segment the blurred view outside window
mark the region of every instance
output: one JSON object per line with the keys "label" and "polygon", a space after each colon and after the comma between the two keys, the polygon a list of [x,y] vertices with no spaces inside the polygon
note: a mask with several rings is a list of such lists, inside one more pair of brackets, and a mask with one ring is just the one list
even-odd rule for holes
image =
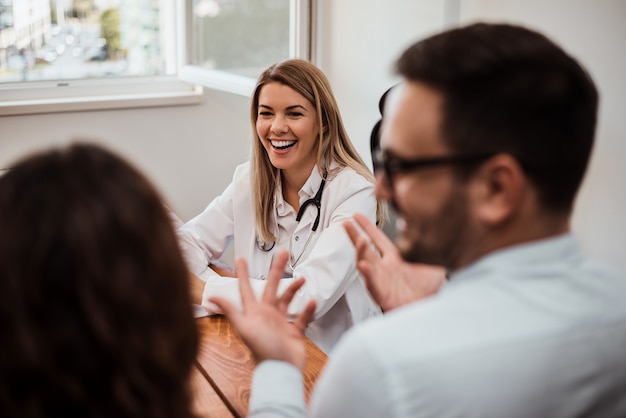
{"label": "blurred view outside window", "polygon": [[262,70],[271,64],[290,57],[290,0],[195,0],[193,11],[193,53],[190,64],[198,66],[256,78]]}
{"label": "blurred view outside window", "polygon": [[0,82],[76,79],[111,76],[131,76],[164,75],[166,66],[163,33],[162,29],[166,17],[160,14],[160,0],[0,0]]}
{"label": "blurred view outside window", "polygon": [[290,0],[0,0],[0,84],[28,81],[61,80],[126,76],[149,76],[172,75],[176,73],[176,52],[171,50],[176,43],[171,37],[185,33],[185,28],[177,28],[174,3],[184,1],[190,4],[192,28],[187,28],[190,56],[187,63],[199,67],[225,71],[256,78],[262,69],[271,63],[288,58],[290,53]]}

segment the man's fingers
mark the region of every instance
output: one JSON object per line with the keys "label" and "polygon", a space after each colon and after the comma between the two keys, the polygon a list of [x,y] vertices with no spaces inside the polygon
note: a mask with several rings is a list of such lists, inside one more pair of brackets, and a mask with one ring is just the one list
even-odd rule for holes
{"label": "man's fingers", "polygon": [[357,269],[361,274],[366,282],[367,282],[371,281],[372,271],[371,266],[369,262],[364,260],[359,260],[356,265]]}
{"label": "man's fingers", "polygon": [[298,278],[292,282],[282,294],[278,301],[278,307],[281,311],[286,312],[288,307],[296,293],[302,286],[306,280],[303,278]]}
{"label": "man's fingers", "polygon": [[[394,250],[395,246],[380,229],[373,224],[364,216],[357,213],[351,221],[344,221],[343,225],[354,246],[359,252],[359,257],[374,255],[375,253],[371,247],[372,243],[382,256],[386,252]],[[366,250],[373,251],[369,255]],[[360,226],[359,230],[356,225]]]}
{"label": "man's fingers", "polygon": [[393,252],[397,251],[395,245],[384,233],[384,232],[375,225],[365,216],[359,213],[355,213],[353,217],[356,222],[363,230],[367,234],[378,251],[383,255],[389,252]]}
{"label": "man's fingers", "polygon": [[276,301],[278,285],[284,274],[284,271],[289,255],[288,251],[281,251],[274,258],[269,271],[266,285],[262,297],[262,301],[268,303],[272,304]]}
{"label": "man's fingers", "polygon": [[236,260],[236,268],[238,279],[242,305],[244,308],[251,302],[255,301],[255,297],[251,287],[248,268],[247,264],[244,258],[240,258]]}
{"label": "man's fingers", "polygon": [[218,296],[208,297],[208,302],[212,303],[218,307],[230,321],[236,321],[238,317],[241,313],[237,307],[232,303],[228,300],[222,297]]}
{"label": "man's fingers", "polygon": [[356,251],[356,256],[357,260],[367,260],[374,262],[380,258],[378,253],[375,252],[371,247],[371,242],[367,236],[362,234],[356,227],[353,223],[353,221],[345,221],[343,225],[351,240]]}
{"label": "man's fingers", "polygon": [[343,226],[347,233],[355,248],[358,241],[361,236],[361,234],[355,226],[351,220],[348,220],[343,222]]}
{"label": "man's fingers", "polygon": [[293,324],[303,333],[309,323],[313,320],[316,309],[316,301],[313,299],[308,302],[303,311],[299,314]]}

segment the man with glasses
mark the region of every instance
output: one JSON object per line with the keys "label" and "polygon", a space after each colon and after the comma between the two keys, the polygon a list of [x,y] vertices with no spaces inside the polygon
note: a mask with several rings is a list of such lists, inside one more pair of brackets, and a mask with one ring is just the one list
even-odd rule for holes
{"label": "man with glasses", "polygon": [[[389,94],[381,129],[381,149],[375,156],[377,195],[389,201],[399,215],[395,246],[373,225],[360,215],[344,225],[357,250],[357,263],[371,294],[387,313],[350,330],[336,346],[311,398],[310,415],[322,417],[626,417],[626,302],[626,281],[621,270],[585,257],[569,227],[576,195],[585,173],[593,143],[598,103],[597,91],[587,72],[570,56],[541,34],[513,25],[477,24],[440,33],[410,46],[395,64],[404,81]],[[304,362],[301,335],[313,312],[310,305],[292,325],[284,322],[285,309],[298,283],[281,297],[268,290],[258,302],[249,288],[244,261],[239,261],[243,307],[241,313],[223,301],[218,301],[259,361],[254,377],[250,415],[306,416],[299,370]],[[450,280],[439,289],[440,281],[415,269],[423,264],[445,267]],[[275,290],[284,256],[269,279]]]}

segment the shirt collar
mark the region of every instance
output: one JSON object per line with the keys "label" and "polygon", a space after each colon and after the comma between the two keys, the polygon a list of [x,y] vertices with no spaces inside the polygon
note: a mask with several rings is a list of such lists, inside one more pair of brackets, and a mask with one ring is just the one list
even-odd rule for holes
{"label": "shirt collar", "polygon": [[321,184],[322,178],[316,164],[313,169],[309,177],[299,192],[299,196],[301,201],[311,198],[316,194]]}
{"label": "shirt collar", "polygon": [[578,242],[570,232],[560,235],[500,249],[489,254],[456,272],[452,273],[450,277],[452,282],[463,282],[467,278],[475,276],[483,276],[488,272],[496,270],[510,273],[515,276],[520,274],[531,275],[536,271],[543,275],[549,274],[551,270],[559,269],[570,262],[582,259],[584,256]]}

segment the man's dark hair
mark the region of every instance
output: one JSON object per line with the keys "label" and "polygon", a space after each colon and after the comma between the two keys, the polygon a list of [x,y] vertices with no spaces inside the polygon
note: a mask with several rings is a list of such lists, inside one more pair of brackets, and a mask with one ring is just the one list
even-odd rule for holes
{"label": "man's dark hair", "polygon": [[469,26],[453,29],[418,42],[405,51],[396,63],[397,72],[408,80],[423,83],[441,92],[444,96],[442,134],[447,145],[457,154],[508,153],[517,159],[537,189],[543,206],[547,209],[559,212],[570,211],[587,167],[593,143],[597,116],[598,94],[592,80],[579,63],[543,35],[522,27],[503,24],[478,23]]}

